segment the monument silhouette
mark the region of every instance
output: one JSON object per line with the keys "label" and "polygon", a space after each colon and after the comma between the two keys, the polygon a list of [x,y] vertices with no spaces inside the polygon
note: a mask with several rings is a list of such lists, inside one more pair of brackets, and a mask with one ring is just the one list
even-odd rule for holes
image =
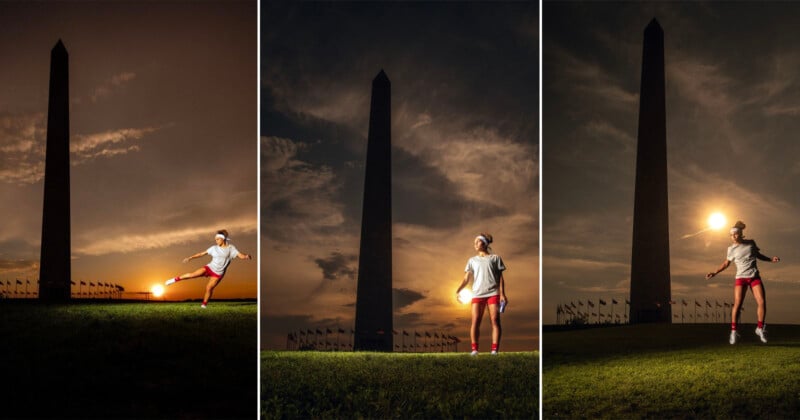
{"label": "monument silhouette", "polygon": [[70,300],[71,270],[70,207],[69,129],[69,97],[68,52],[60,39],[51,51],[51,59],[45,166],[42,234],[40,260],[40,273],[39,298],[43,301],[54,302]]}
{"label": "monument silhouette", "polygon": [[630,323],[671,322],[671,316],[668,203],[664,57],[664,33],[657,20],[653,19],[644,30],[636,170],[630,293]]}
{"label": "monument silhouette", "polygon": [[392,265],[391,171],[391,83],[382,69],[372,82],[372,93],[368,137],[361,233],[355,323],[354,350],[391,352],[393,348]]}

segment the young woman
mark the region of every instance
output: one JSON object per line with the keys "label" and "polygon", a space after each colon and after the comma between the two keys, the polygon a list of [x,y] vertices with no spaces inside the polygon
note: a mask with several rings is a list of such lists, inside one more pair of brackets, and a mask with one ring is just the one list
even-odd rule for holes
{"label": "young woman", "polygon": [[474,248],[477,252],[476,256],[470,258],[466,266],[464,279],[456,292],[456,297],[469,282],[471,276],[473,280],[472,289],[473,293],[472,304],[472,322],[470,331],[472,355],[477,355],[481,321],[488,305],[492,325],[492,341],[491,354],[497,354],[501,335],[501,328],[498,305],[502,302],[504,306],[508,302],[505,292],[504,278],[502,273],[506,268],[501,258],[497,255],[492,254],[489,246],[492,242],[492,235],[482,233],[474,239]]}
{"label": "young woman", "polygon": [[734,300],[731,317],[732,321],[729,342],[735,344],[739,336],[737,329],[740,309],[748,287],[752,289],[758,307],[757,311],[758,321],[755,333],[763,343],[767,342],[765,325],[766,301],[765,293],[756,262],[757,259],[773,262],[779,262],[780,258],[776,256],[771,258],[761,254],[754,240],[744,239],[743,229],[747,226],[742,222],[738,220],[735,225],[731,228],[730,233],[733,243],[727,250],[727,258],[715,272],[711,272],[706,275],[706,279],[710,279],[728,267],[733,260],[737,269],[734,290]]}
{"label": "young woman", "polygon": [[206,308],[208,302],[212,295],[213,291],[221,281],[232,259],[236,258],[243,259],[252,259],[251,255],[245,254],[238,251],[229,241],[229,236],[227,230],[222,230],[216,232],[215,239],[216,245],[212,246],[205,251],[186,258],[182,261],[185,263],[193,259],[202,257],[208,255],[212,257],[211,263],[193,272],[181,275],[168,280],[164,283],[168,286],[182,280],[200,277],[208,277],[210,278],[206,286],[206,291],[201,308]]}

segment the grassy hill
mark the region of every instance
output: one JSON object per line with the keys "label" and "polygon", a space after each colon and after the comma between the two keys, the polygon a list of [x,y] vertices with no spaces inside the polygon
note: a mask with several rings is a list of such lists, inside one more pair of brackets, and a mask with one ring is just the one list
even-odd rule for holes
{"label": "grassy hill", "polygon": [[486,353],[474,358],[467,353],[432,353],[424,354],[402,353],[302,352],[286,352],[264,351],[261,356],[261,379],[262,419],[323,418],[538,418],[538,354],[534,352],[518,353],[503,353],[494,357]]}
{"label": "grassy hill", "polygon": [[0,360],[5,391],[2,395],[3,417],[95,418],[254,418],[257,414],[257,303],[213,301],[206,310],[201,310],[198,303],[74,303],[66,305],[44,305],[37,302],[0,301]]}
{"label": "grassy hill", "polygon": [[543,339],[543,418],[798,418],[800,412],[800,326],[768,325],[769,343],[762,344],[753,332],[755,325],[740,326],[741,341],[735,345],[728,344],[728,325],[688,324],[684,325],[640,325],[545,333]]}

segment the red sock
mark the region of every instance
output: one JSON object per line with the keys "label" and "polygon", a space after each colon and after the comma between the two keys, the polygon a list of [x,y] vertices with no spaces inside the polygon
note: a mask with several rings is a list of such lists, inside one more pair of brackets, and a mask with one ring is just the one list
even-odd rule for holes
{"label": "red sock", "polygon": [[181,281],[180,276],[176,276],[174,280],[175,280],[175,282]]}
{"label": "red sock", "polygon": [[737,323],[733,322],[731,325],[731,329],[732,331],[736,331],[737,329]]}
{"label": "red sock", "polygon": [[207,301],[203,301],[202,304],[203,305],[205,305],[203,306],[207,305]]}
{"label": "red sock", "polygon": [[478,343],[471,343],[471,347],[473,351],[478,351]]}
{"label": "red sock", "polygon": [[498,351],[499,344],[497,343],[492,343],[491,348],[491,350],[496,352],[497,351]]}
{"label": "red sock", "polygon": [[763,328],[764,324],[764,321],[758,321],[757,326],[757,328]]}

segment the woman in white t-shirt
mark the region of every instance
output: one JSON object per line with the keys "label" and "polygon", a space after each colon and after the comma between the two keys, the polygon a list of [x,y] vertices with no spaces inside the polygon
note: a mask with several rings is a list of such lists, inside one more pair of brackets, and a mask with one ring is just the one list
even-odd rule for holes
{"label": "woman in white t-shirt", "polygon": [[210,278],[206,286],[206,290],[201,308],[206,308],[207,304],[213,293],[213,291],[222,279],[232,259],[236,258],[250,260],[252,256],[238,251],[233,245],[229,243],[229,236],[227,230],[218,230],[215,236],[215,244],[203,252],[198,253],[184,259],[184,263],[196,258],[209,255],[213,258],[209,264],[193,272],[184,274],[170,279],[165,282],[167,286],[171,285],[179,281],[193,278],[206,277]]}
{"label": "woman in white t-shirt", "polygon": [[470,331],[472,355],[477,355],[481,321],[488,305],[492,326],[492,341],[491,354],[497,354],[502,331],[499,314],[499,304],[506,305],[508,301],[505,292],[503,272],[506,268],[502,260],[498,255],[492,254],[489,245],[493,242],[490,234],[481,233],[474,240],[474,248],[477,252],[476,256],[470,258],[466,266],[464,279],[456,292],[457,298],[459,293],[469,282],[471,276],[473,280],[472,289],[473,293],[472,304],[472,322]]}
{"label": "woman in white t-shirt", "polygon": [[766,298],[761,278],[756,263],[757,259],[772,262],[779,262],[780,258],[776,256],[771,258],[761,254],[754,240],[744,239],[743,229],[747,226],[742,222],[738,220],[735,225],[731,228],[730,233],[733,243],[728,249],[726,259],[717,270],[706,275],[706,279],[710,279],[728,267],[733,260],[737,269],[734,290],[734,300],[731,317],[732,321],[729,340],[730,344],[735,344],[739,336],[737,327],[740,309],[748,286],[752,289],[754,297],[758,306],[757,312],[758,322],[755,332],[763,343],[767,343],[766,331],[764,323],[766,310]]}

